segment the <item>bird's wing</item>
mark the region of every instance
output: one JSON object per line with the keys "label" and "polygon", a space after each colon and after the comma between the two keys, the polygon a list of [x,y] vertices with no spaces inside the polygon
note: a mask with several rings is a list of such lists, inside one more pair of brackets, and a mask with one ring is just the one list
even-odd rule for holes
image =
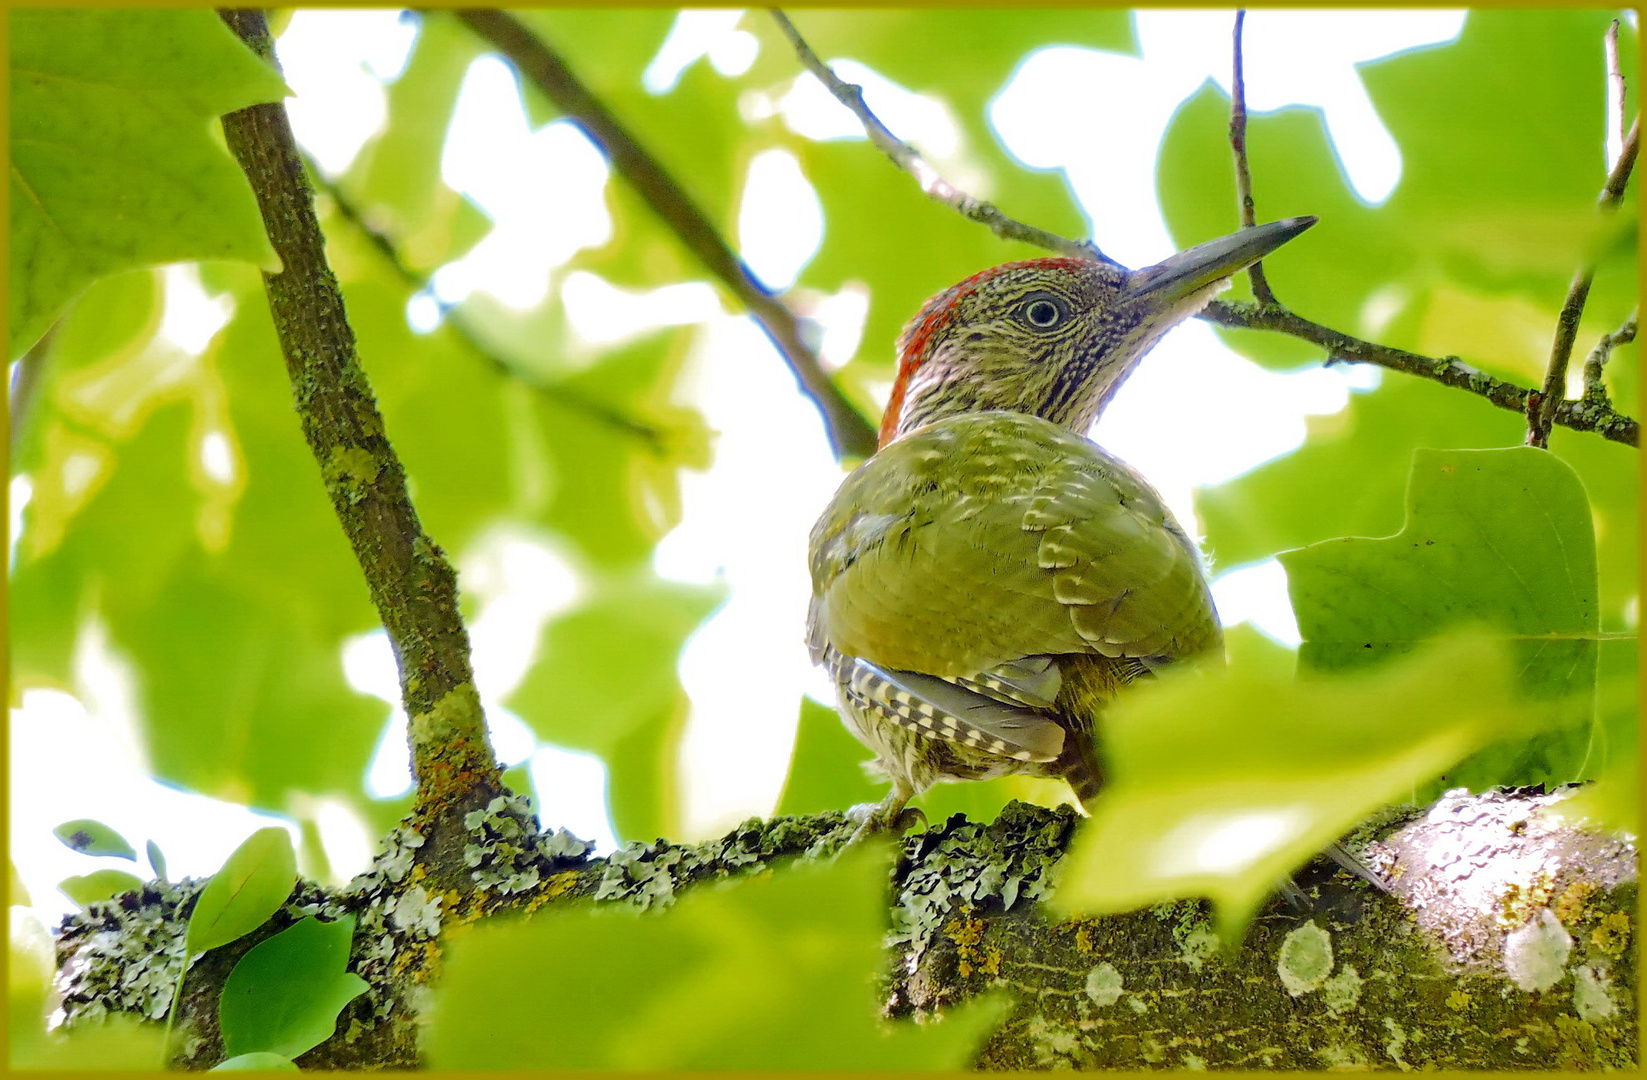
{"label": "bird's wing", "polygon": [[[1083,653],[1159,662],[1202,651],[1219,641],[1218,626],[1195,551],[1155,492],[1136,473],[1086,440],[1036,418],[1007,413],[978,413],[937,422],[884,448],[848,478],[814,529],[809,638],[818,657],[826,646],[884,669],[930,675],[976,690],[993,678],[1010,686],[1028,677],[1033,696],[1037,658]],[[1042,670],[1041,689],[1057,688]]]}

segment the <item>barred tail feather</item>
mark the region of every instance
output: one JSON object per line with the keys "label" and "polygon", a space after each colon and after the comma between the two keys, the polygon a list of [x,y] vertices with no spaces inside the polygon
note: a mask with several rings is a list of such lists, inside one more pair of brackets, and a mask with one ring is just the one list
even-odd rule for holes
{"label": "barred tail feather", "polygon": [[1090,809],[1091,802],[1099,793],[1105,784],[1105,773],[1099,758],[1094,738],[1090,732],[1067,730],[1063,751],[1047,770],[1065,779],[1082,805]]}

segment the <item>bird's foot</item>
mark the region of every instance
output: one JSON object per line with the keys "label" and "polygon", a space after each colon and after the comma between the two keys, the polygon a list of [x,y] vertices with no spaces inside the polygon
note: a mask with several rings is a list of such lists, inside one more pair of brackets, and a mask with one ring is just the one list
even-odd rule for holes
{"label": "bird's foot", "polygon": [[869,836],[877,835],[900,836],[918,824],[924,826],[927,822],[926,815],[920,809],[887,799],[880,803],[856,804],[845,812],[846,819],[858,826],[848,843],[854,844]]}

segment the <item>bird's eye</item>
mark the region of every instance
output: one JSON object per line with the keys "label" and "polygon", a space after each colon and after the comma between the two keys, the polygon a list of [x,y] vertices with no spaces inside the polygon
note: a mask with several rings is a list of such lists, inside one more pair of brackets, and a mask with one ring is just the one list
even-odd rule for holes
{"label": "bird's eye", "polygon": [[1021,319],[1030,326],[1038,330],[1046,330],[1054,328],[1067,318],[1068,312],[1066,307],[1053,298],[1043,296],[1029,300],[1020,310]]}

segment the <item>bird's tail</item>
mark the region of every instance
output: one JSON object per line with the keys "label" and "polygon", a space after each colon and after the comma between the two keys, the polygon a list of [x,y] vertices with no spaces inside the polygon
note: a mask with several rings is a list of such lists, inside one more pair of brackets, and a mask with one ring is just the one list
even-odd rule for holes
{"label": "bird's tail", "polygon": [[1083,806],[1087,808],[1105,784],[1105,772],[1099,759],[1095,740],[1090,732],[1067,730],[1064,748],[1049,770],[1067,781]]}

